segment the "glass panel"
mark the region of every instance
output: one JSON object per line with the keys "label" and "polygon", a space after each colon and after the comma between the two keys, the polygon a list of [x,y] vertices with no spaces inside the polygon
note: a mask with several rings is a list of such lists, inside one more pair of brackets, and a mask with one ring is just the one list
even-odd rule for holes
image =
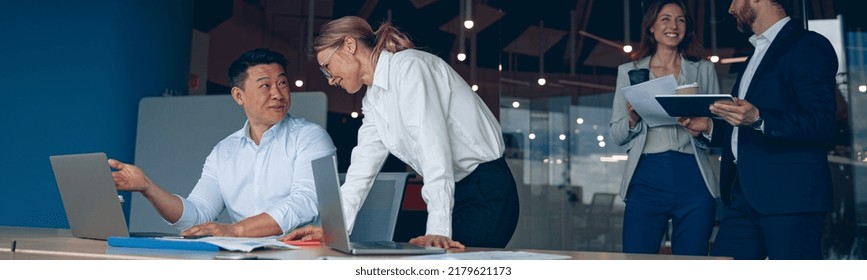
{"label": "glass panel", "polygon": [[510,247],[524,248],[610,251],[620,251],[623,205],[618,193],[625,162],[625,148],[607,143],[613,93],[579,97],[575,105],[570,91],[553,89],[542,97],[527,98],[525,91],[538,90],[531,87],[506,88],[505,92],[513,92],[514,97],[504,93],[500,103],[500,116],[507,147],[507,160],[516,176],[521,200],[521,217],[519,225]]}
{"label": "glass panel", "polygon": [[[839,221],[838,225],[832,228],[836,234],[832,244],[831,250],[827,250],[829,257],[867,259],[867,247],[858,245],[867,243],[867,111],[863,110],[867,107],[867,57],[867,35],[863,32],[848,32],[846,38],[847,46],[848,82],[843,84],[843,95],[848,102],[848,120],[851,124],[851,135],[847,135],[843,124],[835,152],[837,157],[832,156],[832,170],[835,182],[835,190],[844,189],[841,193],[835,192],[835,205],[838,209],[832,214],[832,221]],[[854,211],[854,220],[856,237],[854,241],[847,233],[851,232],[852,217],[845,210]]]}

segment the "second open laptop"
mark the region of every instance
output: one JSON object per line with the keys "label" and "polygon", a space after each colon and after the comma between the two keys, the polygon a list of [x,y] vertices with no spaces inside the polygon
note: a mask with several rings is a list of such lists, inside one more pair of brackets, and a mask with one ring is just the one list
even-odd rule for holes
{"label": "second open laptop", "polygon": [[73,237],[105,240],[109,237],[149,237],[174,236],[178,234],[162,233],[130,233],[125,219],[107,160],[107,156],[103,153],[91,153],[87,154],[78,154],[50,156],[50,160]]}
{"label": "second open laptop", "polygon": [[433,247],[422,247],[403,242],[383,241],[350,242],[343,213],[342,203],[339,190],[340,186],[336,162],[336,156],[330,155],[312,161],[312,166],[320,213],[320,217],[326,244],[333,249],[346,253],[354,255],[389,254],[430,254],[445,253],[445,249]]}

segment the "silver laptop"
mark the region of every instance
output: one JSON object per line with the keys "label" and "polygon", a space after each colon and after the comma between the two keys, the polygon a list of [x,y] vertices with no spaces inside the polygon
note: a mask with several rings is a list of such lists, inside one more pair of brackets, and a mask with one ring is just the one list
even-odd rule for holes
{"label": "silver laptop", "polygon": [[346,253],[354,255],[389,254],[430,254],[445,253],[445,249],[433,247],[422,247],[403,242],[383,241],[350,242],[342,209],[339,187],[340,187],[335,155],[330,155],[312,161],[312,165],[316,190],[319,206],[321,223],[323,228],[326,244],[333,249]]}
{"label": "silver laptop", "polygon": [[106,240],[110,236],[128,237],[132,236],[141,237],[150,237],[176,235],[167,233],[138,233],[130,234],[127,225],[121,206],[121,201],[118,196],[105,153],[91,153],[89,154],[78,154],[50,156],[51,164],[73,236],[82,238]]}

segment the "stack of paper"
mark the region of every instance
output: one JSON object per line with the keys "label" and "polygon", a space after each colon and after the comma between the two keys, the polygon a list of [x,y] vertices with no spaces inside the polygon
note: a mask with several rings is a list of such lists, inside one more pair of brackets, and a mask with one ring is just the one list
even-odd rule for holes
{"label": "stack of paper", "polygon": [[622,88],[623,95],[641,117],[644,122],[650,127],[654,127],[664,125],[672,125],[677,124],[676,118],[670,117],[667,113],[654,97],[657,95],[670,94],[674,94],[677,83],[672,75],[668,75],[663,77],[655,79],[642,83]]}

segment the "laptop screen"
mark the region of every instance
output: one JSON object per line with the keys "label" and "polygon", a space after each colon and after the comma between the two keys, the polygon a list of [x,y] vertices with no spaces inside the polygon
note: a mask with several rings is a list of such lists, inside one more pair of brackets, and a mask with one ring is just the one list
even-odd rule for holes
{"label": "laptop screen", "polygon": [[340,186],[336,162],[336,156],[332,155],[313,160],[312,165],[320,213],[320,217],[326,245],[336,250],[351,254],[430,254],[445,253],[445,249],[433,247],[422,247],[406,243],[397,243],[385,240],[350,243],[344,216],[340,194]]}
{"label": "laptop screen", "polygon": [[72,233],[74,237],[106,240],[110,236],[117,236],[128,237],[129,233],[125,219],[107,160],[105,153],[91,153],[89,154],[78,154],[51,156],[50,160],[57,184]]}
{"label": "laptop screen", "polygon": [[350,252],[350,245],[342,208],[339,187],[340,187],[335,155],[330,155],[312,161],[312,165],[315,185],[320,212],[320,217],[325,239],[326,245],[337,250],[345,252]]}

